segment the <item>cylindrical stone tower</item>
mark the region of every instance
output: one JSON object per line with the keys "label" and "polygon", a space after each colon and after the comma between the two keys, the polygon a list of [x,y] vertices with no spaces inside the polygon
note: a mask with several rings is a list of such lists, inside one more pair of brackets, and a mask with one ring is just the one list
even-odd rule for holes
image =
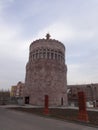
{"label": "cylindrical stone tower", "polygon": [[52,39],[50,39],[50,35],[48,33],[46,36],[46,39],[40,39],[35,41],[31,43],[29,53],[29,60],[26,66],[26,70],[25,85],[24,93],[25,103],[28,103],[34,105],[44,105],[44,96],[47,95],[49,96],[49,106],[57,106],[66,105],[67,103],[67,67],[65,63],[65,49],[64,45],[60,42],[56,40]]}

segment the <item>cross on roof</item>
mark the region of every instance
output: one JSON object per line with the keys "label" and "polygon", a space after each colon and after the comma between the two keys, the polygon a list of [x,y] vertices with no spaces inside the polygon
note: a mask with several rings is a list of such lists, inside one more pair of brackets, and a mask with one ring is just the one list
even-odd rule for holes
{"label": "cross on roof", "polygon": [[48,32],[46,35],[46,39],[49,40],[50,38],[50,34]]}

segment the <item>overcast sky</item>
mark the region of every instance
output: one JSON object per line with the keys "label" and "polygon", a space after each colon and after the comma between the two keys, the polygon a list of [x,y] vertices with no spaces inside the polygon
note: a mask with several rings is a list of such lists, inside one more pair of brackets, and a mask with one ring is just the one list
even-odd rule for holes
{"label": "overcast sky", "polygon": [[66,50],[66,63],[68,68],[67,77],[68,84],[98,83],[98,0],[0,0],[0,89],[9,89],[12,85],[16,85],[18,81],[25,82],[25,67],[28,60],[29,52],[29,46],[32,41],[40,38],[44,38],[47,32],[50,32],[51,38],[56,39],[64,43]]}

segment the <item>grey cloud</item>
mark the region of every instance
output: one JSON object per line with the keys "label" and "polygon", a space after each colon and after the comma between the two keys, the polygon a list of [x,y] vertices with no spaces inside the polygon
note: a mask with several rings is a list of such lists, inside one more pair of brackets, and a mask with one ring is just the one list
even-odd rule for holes
{"label": "grey cloud", "polygon": [[98,24],[98,0],[84,0],[86,1],[80,0],[62,0],[62,2],[58,0],[52,0],[48,1],[42,0],[33,0],[35,1],[29,0],[24,3],[24,0],[11,2],[11,0],[5,1],[7,0],[2,0],[0,6],[0,27],[2,27],[2,30],[0,30],[0,35],[2,35],[2,38],[0,38],[0,62],[1,70],[0,68],[1,75],[0,73],[1,86],[9,87],[13,84],[18,82],[18,80],[24,80],[25,76],[25,66],[28,59],[29,47],[30,43],[32,42],[34,38],[43,38],[41,33],[46,33],[50,27],[53,34],[56,34],[51,38],[56,38],[64,43],[66,47],[66,57],[67,61],[66,62],[68,66],[68,83],[93,82],[97,81],[98,65]]}

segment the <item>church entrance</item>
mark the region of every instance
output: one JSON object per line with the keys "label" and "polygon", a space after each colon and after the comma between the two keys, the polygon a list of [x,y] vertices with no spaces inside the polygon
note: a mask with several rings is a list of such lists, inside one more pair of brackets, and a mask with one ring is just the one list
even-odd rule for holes
{"label": "church entrance", "polygon": [[29,96],[27,97],[25,97],[25,104],[29,104]]}

